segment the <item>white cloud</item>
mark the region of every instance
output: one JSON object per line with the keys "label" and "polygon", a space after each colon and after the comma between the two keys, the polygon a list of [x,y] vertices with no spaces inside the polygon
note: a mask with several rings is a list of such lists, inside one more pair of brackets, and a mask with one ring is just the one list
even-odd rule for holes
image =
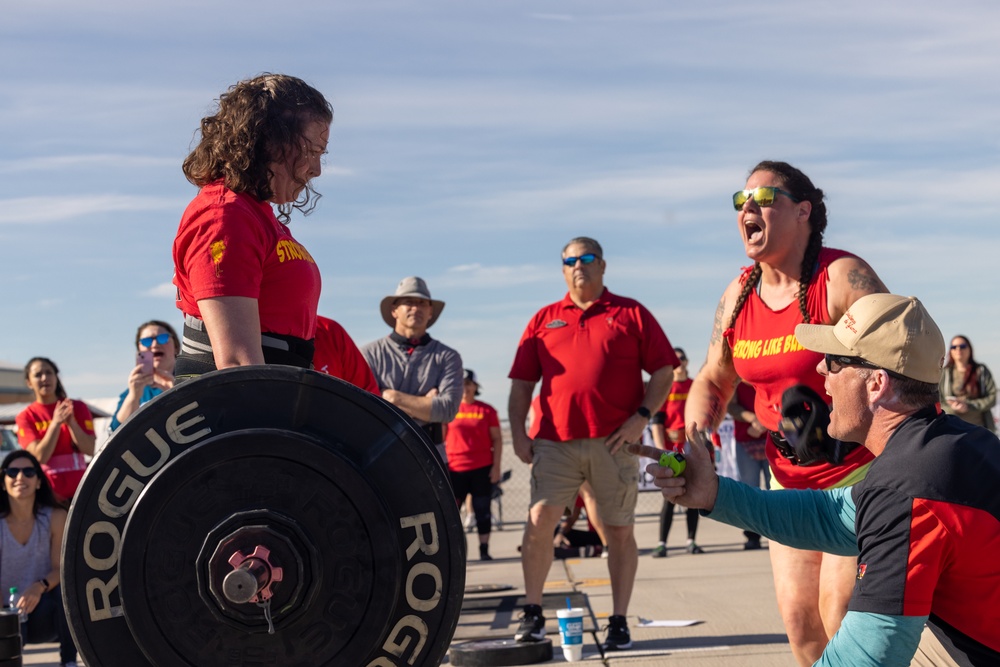
{"label": "white cloud", "polygon": [[138,212],[183,210],[184,203],[172,198],[111,195],[94,195],[73,197],[47,196],[26,197],[0,200],[0,224],[28,224],[49,223],[75,219],[90,215],[127,211]]}

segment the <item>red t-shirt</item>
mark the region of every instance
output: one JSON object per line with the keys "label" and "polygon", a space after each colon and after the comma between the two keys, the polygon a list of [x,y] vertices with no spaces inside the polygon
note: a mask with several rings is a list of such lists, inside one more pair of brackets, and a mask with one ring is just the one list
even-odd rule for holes
{"label": "red t-shirt", "polygon": [[[770,310],[753,289],[748,296],[734,326],[724,334],[731,347],[736,373],[756,390],[755,414],[765,428],[777,432],[780,420],[781,396],[786,389],[797,384],[808,385],[821,396],[826,396],[823,377],[815,369],[824,355],[804,349],[794,335],[795,326],[803,322],[797,299],[778,311]],[[784,488],[827,488],[874,458],[869,450],[860,446],[849,454],[841,466],[833,466],[825,463],[812,466],[797,466],[780,454],[769,439],[766,456],[776,479]],[[819,254],[819,267],[807,289],[807,309],[814,324],[830,324],[827,285],[829,278],[828,267],[835,260],[852,254],[824,247]],[[751,270],[749,266],[744,271],[741,282],[746,280]]]}
{"label": "red t-shirt", "polygon": [[509,377],[529,382],[542,382],[536,419],[538,438],[557,441],[608,436],[634,414],[644,398],[642,371],[652,373],[666,366],[677,366],[679,362],[667,337],[652,314],[635,300],[614,295],[605,289],[601,297],[585,311],[578,307],[569,296],[540,310],[528,324],[521,339]]}
{"label": "red t-shirt", "polygon": [[[86,460],[73,443],[70,428],[67,424],[63,424],[50,459],[42,467],[56,495],[68,500],[72,498],[86,469]],[[31,443],[41,440],[48,430],[58,403],[44,404],[34,402],[16,416],[19,443],[24,449]],[[74,400],[73,405],[76,421],[87,434],[94,435],[93,418],[85,403]]]}
{"label": "red t-shirt", "polygon": [[310,254],[275,217],[269,203],[259,201],[247,194],[233,192],[218,181],[202,188],[184,212],[173,246],[175,272],[173,281],[177,288],[177,306],[183,313],[201,317],[197,302],[202,299],[230,296],[247,297],[257,299],[262,332],[293,336],[308,340],[314,337],[316,316],[321,286],[320,272]]}
{"label": "red t-shirt", "polygon": [[374,376],[367,362],[346,330],[337,322],[325,317],[317,316],[315,339],[315,351],[313,359],[313,366],[315,370],[344,380],[364,390],[377,395],[381,394]]}
{"label": "red t-shirt", "polygon": [[449,469],[455,472],[463,472],[486,467],[494,464],[493,447],[490,429],[500,427],[497,411],[488,404],[477,400],[470,404],[462,402],[454,420],[448,423],[445,445]]}
{"label": "red t-shirt", "polygon": [[683,448],[686,440],[684,417],[685,406],[693,379],[689,378],[682,381],[673,383],[665,403],[661,411],[665,413],[664,429],[680,432],[680,440],[675,442],[669,439],[669,433],[667,445],[672,446],[675,451],[683,452]]}

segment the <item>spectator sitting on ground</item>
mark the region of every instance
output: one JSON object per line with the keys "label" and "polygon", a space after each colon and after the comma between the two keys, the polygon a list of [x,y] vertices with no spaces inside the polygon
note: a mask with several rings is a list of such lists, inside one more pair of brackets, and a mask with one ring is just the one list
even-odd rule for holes
{"label": "spectator sitting on ground", "polygon": [[67,622],[61,596],[61,581],[60,562],[67,511],[59,503],[37,459],[27,451],[19,450],[8,454],[0,465],[3,478],[3,491],[0,495],[0,574],[0,587],[5,592],[16,586],[19,595],[18,608],[28,614],[27,621],[20,625],[22,644],[59,641],[60,667],[76,667],[76,650]]}

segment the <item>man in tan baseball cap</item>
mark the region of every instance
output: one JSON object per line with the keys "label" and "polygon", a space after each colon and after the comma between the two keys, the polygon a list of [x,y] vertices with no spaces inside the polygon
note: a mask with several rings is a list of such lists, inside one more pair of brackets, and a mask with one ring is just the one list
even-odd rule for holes
{"label": "man in tan baseball cap", "polygon": [[769,493],[716,476],[704,448],[691,446],[683,476],[674,477],[670,468],[651,465],[648,470],[668,501],[706,510],[709,517],[756,532],[793,547],[859,556],[856,581],[848,612],[818,664],[833,666],[902,665],[1000,665],[1000,570],[997,566],[1000,538],[1000,443],[994,433],[937,410],[937,383],[946,347],[939,329],[918,298],[875,293],[858,299],[834,326],[799,324],[794,333],[805,348],[826,354],[817,367],[833,400],[828,430],[831,437],[861,443],[876,455],[867,476],[853,487],[814,491],[785,490]]}

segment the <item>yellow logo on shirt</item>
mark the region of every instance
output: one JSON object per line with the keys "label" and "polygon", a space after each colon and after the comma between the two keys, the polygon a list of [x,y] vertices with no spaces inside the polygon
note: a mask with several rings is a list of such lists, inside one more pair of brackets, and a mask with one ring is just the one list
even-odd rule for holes
{"label": "yellow logo on shirt", "polygon": [[804,349],[793,334],[762,340],[738,340],[733,347],[733,359],[755,359],[761,357],[800,351]]}
{"label": "yellow logo on shirt", "polygon": [[283,262],[293,260],[305,260],[315,264],[315,261],[305,248],[296,242],[289,240],[282,240],[277,243],[276,250],[279,262]]}
{"label": "yellow logo on shirt", "polygon": [[215,268],[216,277],[221,276],[221,264],[226,248],[225,241],[220,240],[212,243],[210,246],[210,252]]}
{"label": "yellow logo on shirt", "polygon": [[485,418],[485,414],[478,412],[469,413],[465,412],[457,412],[455,419],[481,419]]}

